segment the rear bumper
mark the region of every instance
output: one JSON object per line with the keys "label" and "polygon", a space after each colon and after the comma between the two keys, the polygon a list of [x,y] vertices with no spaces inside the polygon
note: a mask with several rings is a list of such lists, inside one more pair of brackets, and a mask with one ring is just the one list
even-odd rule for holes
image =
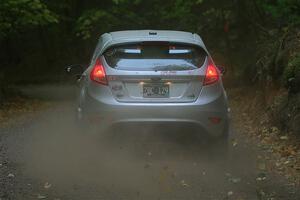
{"label": "rear bumper", "polygon": [[[205,134],[214,137],[218,137],[222,136],[228,132],[229,120],[229,115],[227,107],[227,101],[224,92],[220,92],[209,99],[201,98],[201,94],[198,100],[192,103],[162,103],[164,104],[156,103],[119,103],[112,99],[108,101],[101,101],[91,94],[87,93],[85,99],[85,106],[83,109],[83,113],[90,124],[107,128],[119,124],[127,124],[137,123],[141,124],[145,123],[158,124],[170,124],[170,123],[195,125]],[[210,119],[214,117],[217,117],[221,119],[219,123],[213,123]]]}

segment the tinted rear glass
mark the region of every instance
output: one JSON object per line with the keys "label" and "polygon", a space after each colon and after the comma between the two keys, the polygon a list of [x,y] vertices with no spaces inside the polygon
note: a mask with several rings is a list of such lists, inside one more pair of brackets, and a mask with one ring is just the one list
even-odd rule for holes
{"label": "tinted rear glass", "polygon": [[145,42],[141,43],[121,45],[110,48],[103,54],[109,66],[113,68],[122,70],[147,71],[163,71],[186,70],[191,70],[196,69],[202,66],[204,62],[207,55],[205,51],[201,47],[193,46],[191,45],[161,42],[157,43],[149,42]]}

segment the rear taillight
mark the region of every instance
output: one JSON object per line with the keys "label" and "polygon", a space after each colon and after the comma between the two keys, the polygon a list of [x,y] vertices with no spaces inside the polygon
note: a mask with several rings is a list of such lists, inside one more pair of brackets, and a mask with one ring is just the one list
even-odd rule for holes
{"label": "rear taillight", "polygon": [[104,68],[100,60],[101,59],[97,59],[95,64],[90,74],[90,76],[91,80],[96,82],[100,84],[106,85],[108,84],[106,76],[106,73]]}
{"label": "rear taillight", "polygon": [[209,85],[214,83],[218,81],[219,79],[219,75],[218,71],[216,67],[210,58],[208,61],[208,65],[206,73],[205,78],[203,85]]}

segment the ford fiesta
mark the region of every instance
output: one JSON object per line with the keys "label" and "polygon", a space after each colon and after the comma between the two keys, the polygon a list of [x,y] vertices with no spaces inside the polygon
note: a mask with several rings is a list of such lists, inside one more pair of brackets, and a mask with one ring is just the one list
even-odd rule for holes
{"label": "ford fiesta", "polygon": [[199,134],[224,141],[228,139],[229,125],[229,117],[226,94],[224,90],[221,77],[224,69],[215,65],[200,36],[192,33],[176,31],[137,30],[139,31],[122,31],[106,33],[100,37],[89,66],[85,68],[75,65],[66,68],[68,72],[78,75],[80,88],[77,114],[78,120],[84,120],[91,124],[108,127],[118,124],[136,123],[141,124],[145,123],[160,124],[176,124],[181,123],[198,127]]}

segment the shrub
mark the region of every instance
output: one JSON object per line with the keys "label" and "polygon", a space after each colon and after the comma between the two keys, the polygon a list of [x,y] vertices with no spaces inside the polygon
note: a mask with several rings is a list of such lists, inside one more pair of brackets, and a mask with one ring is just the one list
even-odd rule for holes
{"label": "shrub", "polygon": [[292,93],[296,93],[300,91],[300,54],[298,54],[288,62],[288,66],[286,67],[284,71],[283,78],[284,85],[288,88],[289,88]]}

